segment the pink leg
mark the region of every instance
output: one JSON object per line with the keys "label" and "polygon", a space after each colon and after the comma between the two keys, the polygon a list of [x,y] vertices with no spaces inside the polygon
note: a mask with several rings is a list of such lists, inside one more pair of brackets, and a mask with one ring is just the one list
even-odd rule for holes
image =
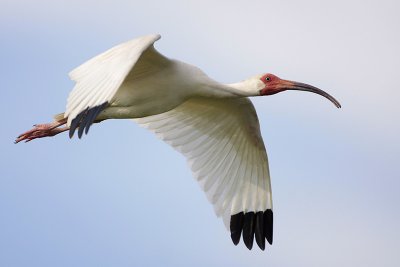
{"label": "pink leg", "polygon": [[18,143],[22,141],[28,142],[34,139],[39,138],[47,137],[56,135],[62,132],[69,130],[69,127],[66,126],[62,127],[59,126],[66,124],[66,118],[62,120],[46,124],[42,124],[34,125],[34,128],[18,136],[16,140],[15,139],[15,143]]}

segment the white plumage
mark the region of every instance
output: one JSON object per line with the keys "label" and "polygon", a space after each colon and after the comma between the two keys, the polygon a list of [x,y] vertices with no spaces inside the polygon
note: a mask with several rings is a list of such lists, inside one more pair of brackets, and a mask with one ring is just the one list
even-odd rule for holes
{"label": "white plumage", "polygon": [[310,91],[326,97],[339,107],[339,103],[331,96],[319,89],[306,84],[283,80],[271,74],[258,75],[238,83],[224,85],[214,81],[198,68],[180,61],[168,59],[155,50],[153,44],[160,39],[160,35],[148,35],[118,45],[95,57],[73,70],[69,76],[77,83],[68,98],[66,110],[63,114],[57,115],[54,123],[38,125],[33,129],[19,136],[16,142],[49,136],[68,130],[71,138],[77,129],[79,138],[93,123],[108,119],[119,119],[130,118],[151,131],[186,157],[194,176],[205,192],[209,201],[213,204],[217,216],[222,216],[226,226],[230,229],[233,242],[238,244],[241,234],[247,247],[252,248],[254,236],[261,250],[265,248],[265,239],[272,244],[272,197],[267,155],[261,135],[256,112],[248,96],[270,95],[286,90],[297,90]]}
{"label": "white plumage", "polygon": [[209,201],[214,205],[215,211],[218,216],[224,215],[225,225],[229,226],[230,215],[236,214],[242,211],[247,212],[252,211],[257,212],[272,208],[271,190],[267,156],[260,133],[257,116],[252,104],[247,98],[225,99],[193,98],[174,109],[164,113],[143,118],[135,119],[135,121],[152,131],[160,138],[172,146],[186,157],[194,176],[206,193]]}
{"label": "white plumage", "polygon": [[161,37],[158,35],[151,35],[132,40],[114,47],[86,62],[69,73],[70,78],[77,83],[68,98],[67,107],[64,115],[68,120],[68,125],[70,125],[72,120],[81,112],[88,107],[92,107],[97,106],[105,102],[110,102],[113,98],[124,81],[133,68],[144,51]]}

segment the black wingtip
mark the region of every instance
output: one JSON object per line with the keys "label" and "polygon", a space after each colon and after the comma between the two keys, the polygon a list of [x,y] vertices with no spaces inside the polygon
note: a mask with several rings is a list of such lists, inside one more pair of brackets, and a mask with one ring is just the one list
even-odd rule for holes
{"label": "black wingtip", "polygon": [[255,237],[257,244],[261,250],[265,250],[265,239],[267,239],[268,243],[272,245],[273,229],[273,213],[271,209],[268,209],[264,211],[252,212],[242,212],[235,214],[231,216],[230,224],[231,238],[234,244],[236,245],[239,243],[241,234],[243,236],[243,240],[247,248],[250,250],[252,249]]}
{"label": "black wingtip", "polygon": [[80,113],[72,120],[69,131],[69,137],[72,138],[75,132],[75,131],[79,125],[82,119],[82,118],[87,111],[89,109],[86,109]]}
{"label": "black wingtip", "polygon": [[264,212],[260,211],[256,213],[255,224],[255,236],[256,242],[262,251],[263,250],[265,249],[265,239],[264,232],[263,217],[264,219],[263,213]]}
{"label": "black wingtip", "polygon": [[78,129],[78,137],[81,138],[84,132],[87,134],[92,124],[95,122],[96,118],[100,113],[103,110],[108,106],[108,102],[104,102],[103,104],[90,108],[89,107],[85,109],[85,110],[81,112],[72,120],[69,132],[69,137],[72,138],[76,130]]}
{"label": "black wingtip", "polygon": [[264,212],[264,233],[265,237],[269,243],[270,244],[272,245],[273,241],[273,213],[271,209],[269,209]]}
{"label": "black wingtip", "polygon": [[255,227],[254,228],[255,224],[254,221],[255,213],[253,212],[247,212],[244,217],[243,234],[242,233],[244,244],[245,242],[246,247],[250,250],[252,249],[254,239]]}
{"label": "black wingtip", "polygon": [[230,224],[231,238],[234,244],[236,245],[239,243],[241,234],[242,232],[244,220],[244,213],[242,212],[239,213],[231,216]]}
{"label": "black wingtip", "polygon": [[88,110],[88,114],[86,117],[85,121],[83,122],[83,126],[85,129],[85,134],[88,134],[90,128],[93,124],[96,118],[103,109],[105,109],[108,104],[108,102],[106,102],[98,106],[91,108],[93,109]]}

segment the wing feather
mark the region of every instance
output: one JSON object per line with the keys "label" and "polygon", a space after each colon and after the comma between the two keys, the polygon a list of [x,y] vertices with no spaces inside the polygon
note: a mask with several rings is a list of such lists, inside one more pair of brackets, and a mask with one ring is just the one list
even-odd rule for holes
{"label": "wing feather", "polygon": [[[255,234],[260,248],[264,249],[264,241],[260,240],[264,233],[260,230],[268,226],[257,224],[264,223],[271,223],[261,219],[267,212],[272,214],[272,204],[270,180],[267,156],[260,132],[258,120],[255,110],[248,98],[228,99],[192,98],[174,109],[165,113],[133,120],[152,131],[160,138],[182,153],[187,159],[194,176],[206,194],[208,200],[214,205],[214,209],[217,216],[222,216],[227,227],[229,228],[229,222],[233,219],[232,234],[232,239],[236,244],[239,240],[237,235],[242,230],[237,227],[245,227],[246,245],[250,250]],[[245,218],[251,218],[242,223],[237,223],[238,214],[244,214]],[[255,233],[253,225],[258,227]]]}
{"label": "wing feather", "polygon": [[[137,75],[144,75],[149,72],[151,67],[154,68],[157,63],[157,59],[164,60],[161,55],[157,53],[153,47],[154,42],[161,38],[159,34],[140,37],[135,39],[118,45],[95,57],[89,60],[70,72],[70,78],[76,82],[75,86],[68,98],[66,110],[63,116],[67,119],[67,125],[70,126],[72,121],[81,113],[94,107],[99,106],[107,102],[111,103],[113,98],[128,75],[133,69],[137,69]],[[140,58],[145,51],[151,52],[146,59],[152,62],[141,62]]]}

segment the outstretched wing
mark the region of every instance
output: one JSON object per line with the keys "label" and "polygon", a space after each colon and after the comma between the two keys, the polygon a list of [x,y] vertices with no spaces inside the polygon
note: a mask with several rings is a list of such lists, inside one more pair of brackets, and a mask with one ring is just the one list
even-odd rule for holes
{"label": "outstretched wing", "polygon": [[70,134],[71,138],[76,129],[79,128],[78,133],[80,138],[84,129],[88,130],[98,114],[111,103],[118,90],[128,75],[133,76],[139,76],[146,75],[162,67],[168,59],[163,56],[156,51],[153,46],[154,42],[160,39],[160,35],[157,34],[140,37],[135,39],[118,45],[91,59],[70,72],[69,77],[77,83],[68,98],[66,110],[63,116],[67,119],[67,125],[70,126]]}
{"label": "outstretched wing", "polygon": [[198,180],[208,199],[214,206],[216,214],[223,217],[225,225],[230,228],[233,242],[238,245],[241,234],[248,249],[252,248],[254,238],[261,249],[265,249],[265,237],[272,245],[272,197],[267,155],[260,132],[257,114],[250,100],[246,98],[230,99],[195,98],[187,101],[176,108],[165,113],[133,120],[152,131],[159,137],[184,155],[188,161],[194,176]]}

